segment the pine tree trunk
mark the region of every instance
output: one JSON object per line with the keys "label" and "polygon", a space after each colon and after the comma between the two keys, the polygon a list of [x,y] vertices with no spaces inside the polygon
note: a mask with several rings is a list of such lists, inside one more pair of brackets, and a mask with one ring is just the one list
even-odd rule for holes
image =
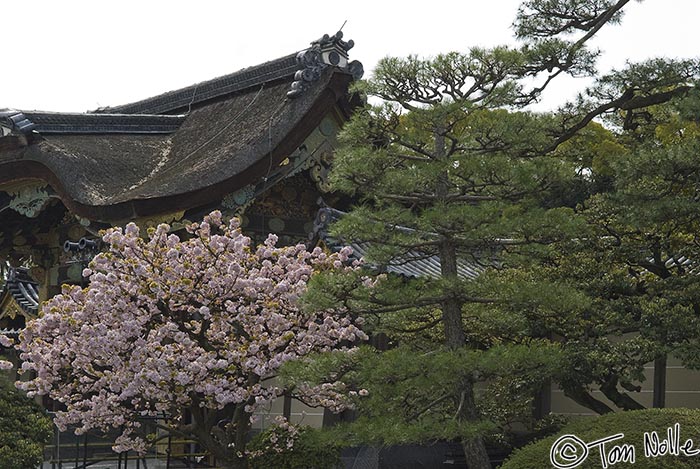
{"label": "pine tree trunk", "polygon": [[[442,320],[444,328],[446,345],[453,350],[457,350],[466,346],[466,336],[462,320],[462,311],[463,301],[455,296],[446,298],[442,303]],[[460,422],[470,422],[477,423],[480,419],[474,393],[473,378],[466,372],[459,381],[455,393],[459,400],[456,416]],[[492,469],[482,436],[476,436],[463,438],[461,443],[465,454],[468,469]],[[457,251],[454,243],[448,236],[444,236],[438,248],[441,265],[441,274],[444,279],[458,279],[457,266]],[[434,132],[435,140],[435,158],[447,158],[445,140],[442,129],[438,128]],[[436,189],[438,197],[446,197],[449,193],[449,185],[448,174],[445,172]]]}
{"label": "pine tree trunk", "polygon": [[[445,333],[446,345],[451,349],[456,350],[466,346],[466,338],[462,321],[462,302],[455,297],[444,301],[442,305],[442,316]],[[473,378],[466,374],[460,381],[456,390],[456,394],[459,398],[457,417],[459,421],[477,423],[480,419],[475,400]],[[466,437],[461,440],[468,468],[473,469],[491,469],[490,460],[482,437],[477,435],[473,437]],[[453,244],[446,240],[440,247],[440,254],[443,276],[456,276],[457,272],[456,265],[456,252]]]}
{"label": "pine tree trunk", "polygon": [[[491,469],[491,464],[482,436],[476,436],[469,438],[463,438],[461,443],[465,454],[467,465],[469,469]],[[460,412],[459,418],[464,421],[477,422],[480,417],[474,399],[474,384],[470,379],[465,379],[462,385],[462,408]]]}

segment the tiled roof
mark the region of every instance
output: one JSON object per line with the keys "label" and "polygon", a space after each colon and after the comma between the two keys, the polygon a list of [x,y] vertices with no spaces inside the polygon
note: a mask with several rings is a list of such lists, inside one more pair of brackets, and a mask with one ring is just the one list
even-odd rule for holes
{"label": "tiled roof", "polygon": [[23,115],[34,124],[33,130],[45,135],[60,134],[167,134],[176,131],[185,119],[186,115],[106,114],[74,113],[65,113],[30,111],[24,111]]}
{"label": "tiled roof", "polygon": [[24,268],[10,268],[3,289],[0,293],[0,299],[6,295],[11,295],[19,306],[26,312],[36,316],[39,304],[38,283],[31,278],[28,269]]}
{"label": "tiled roof", "polygon": [[111,107],[100,108],[94,113],[145,114],[155,114],[170,113],[176,110],[182,110],[186,111],[188,107],[196,105],[202,102],[241,91],[267,83],[293,76],[299,67],[296,60],[296,53],[258,65],[240,70],[231,74],[152,97],[132,103]]}
{"label": "tiled roof", "polygon": [[294,79],[287,93],[287,97],[294,98],[302,93],[306,89],[308,82],[318,81],[323,70],[330,67],[349,73],[357,80],[364,74],[362,64],[356,61],[348,62],[348,52],[354,45],[354,41],[344,41],[342,32],[338,31],[334,36],[326,35],[312,42],[310,48],[226,75],[132,103],[111,107],[100,108],[94,113],[145,114],[169,114],[176,111],[187,112],[191,107],[201,103],[254,88],[281,80]]}
{"label": "tiled roof", "polygon": [[[406,277],[417,278],[425,277],[432,278],[437,278],[441,276],[441,265],[439,257],[433,254],[426,254],[416,250],[412,250],[406,255],[394,260],[389,264],[380,266],[369,264],[373,268]],[[327,207],[319,210],[314,223],[314,231],[311,237],[322,241],[335,252],[346,246],[353,248],[353,257],[358,259],[364,257],[373,244],[359,240],[340,240],[332,237],[328,230],[329,226],[345,214],[341,211]],[[459,277],[471,279],[475,278],[486,268],[482,265],[463,259],[458,259],[457,268]]]}

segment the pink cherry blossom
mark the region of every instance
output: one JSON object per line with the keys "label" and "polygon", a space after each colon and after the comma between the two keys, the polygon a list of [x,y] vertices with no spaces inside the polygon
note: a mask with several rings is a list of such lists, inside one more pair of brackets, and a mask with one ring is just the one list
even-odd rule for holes
{"label": "pink cherry blossom", "polygon": [[[8,348],[13,346],[13,342],[10,338],[3,334],[0,334],[0,346],[4,347],[8,347]],[[13,363],[5,360],[0,359],[0,370],[9,370],[14,367]]]}
{"label": "pink cherry blossom", "polygon": [[[283,364],[312,353],[337,348],[340,343],[367,339],[354,318],[340,308],[317,312],[304,311],[299,301],[311,276],[318,270],[358,268],[347,265],[348,250],[332,255],[317,248],[310,252],[302,245],[279,248],[273,234],[257,249],[241,232],[237,219],[224,224],[220,212],[213,212],[200,223],[189,226],[183,240],[162,223],[144,238],[136,224],[108,230],[103,236],[107,251],[97,255],[84,272],[90,279],[89,287],[67,286],[43,306],[40,318],[29,322],[17,347],[21,352],[22,370],[33,378],[16,384],[31,395],[47,395],[66,407],[54,417],[59,428],[76,427],[78,433],[115,428],[122,430],[114,449],[144,451],[148,443],[144,429],[144,419],[160,417],[166,425],[197,438],[223,463],[242,448],[229,449],[250,428],[251,416],[285,391],[269,384]],[[312,401],[337,411],[347,405],[342,382],[305,388]],[[183,410],[189,409],[194,422],[185,425]]]}

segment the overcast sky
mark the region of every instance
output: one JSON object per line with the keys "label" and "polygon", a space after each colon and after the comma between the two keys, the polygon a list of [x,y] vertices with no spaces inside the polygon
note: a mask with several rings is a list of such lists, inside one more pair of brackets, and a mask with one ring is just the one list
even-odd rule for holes
{"label": "overcast sky", "polygon": [[[354,39],[356,46],[350,52],[351,58],[363,62],[367,76],[382,56],[415,54],[426,56],[453,50],[465,50],[474,45],[489,46],[513,42],[511,26],[519,0],[403,1],[295,1],[123,0],[32,0],[20,1],[0,0],[3,62],[0,68],[0,108],[33,109],[56,111],[87,111],[102,106],[123,104],[226,74],[305,48],[309,42],[326,33],[334,34],[346,20],[344,39]],[[700,0],[647,0],[628,4],[622,26],[607,26],[593,43],[606,52],[599,63],[601,70],[623,65],[626,60],[638,60],[653,56],[692,57],[700,55]],[[552,89],[543,107],[556,105],[586,83],[567,81]]]}

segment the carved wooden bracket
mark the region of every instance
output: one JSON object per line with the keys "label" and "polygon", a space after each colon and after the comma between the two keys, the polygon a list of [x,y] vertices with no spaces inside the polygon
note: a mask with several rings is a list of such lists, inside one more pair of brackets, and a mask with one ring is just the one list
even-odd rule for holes
{"label": "carved wooden bracket", "polygon": [[45,185],[30,185],[7,191],[11,198],[9,202],[8,207],[21,214],[29,218],[36,218],[48,203],[51,198],[50,189]]}

